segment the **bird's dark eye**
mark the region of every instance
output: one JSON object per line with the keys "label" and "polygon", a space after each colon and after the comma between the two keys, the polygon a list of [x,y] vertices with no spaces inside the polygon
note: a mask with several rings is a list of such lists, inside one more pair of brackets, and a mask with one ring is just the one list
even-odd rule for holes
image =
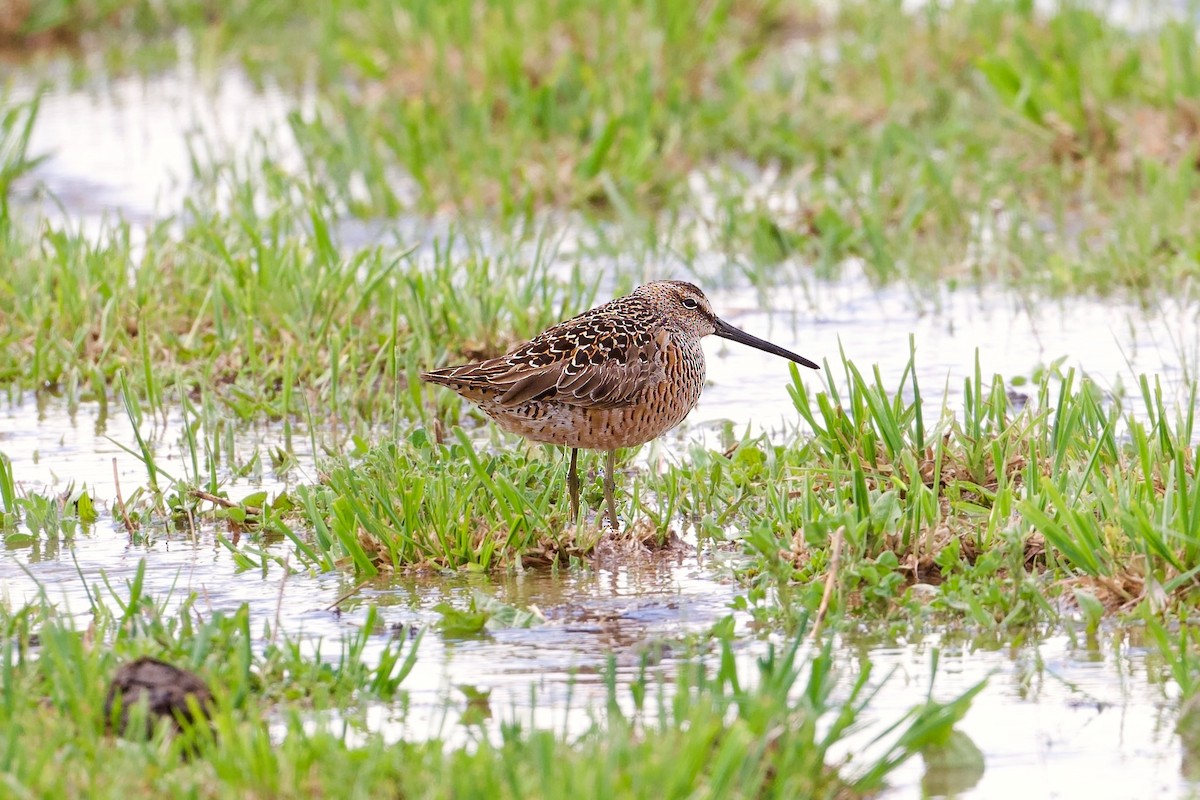
{"label": "bird's dark eye", "polygon": [[687,297],[682,299],[681,303],[684,308],[690,310],[694,310],[698,308],[698,302],[694,299],[690,297]]}

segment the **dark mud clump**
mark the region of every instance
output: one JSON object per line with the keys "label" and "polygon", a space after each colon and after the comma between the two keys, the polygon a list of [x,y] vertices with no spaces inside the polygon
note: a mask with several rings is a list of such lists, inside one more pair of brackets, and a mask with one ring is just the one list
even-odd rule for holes
{"label": "dark mud clump", "polygon": [[[207,723],[211,711],[213,699],[207,684],[195,674],[151,657],[142,657],[119,668],[110,684],[104,707],[104,712],[108,727],[121,735],[150,738],[159,719],[171,719],[176,734],[193,729],[202,721]],[[144,731],[129,730],[130,722],[139,718],[133,711],[140,703],[145,703]]]}

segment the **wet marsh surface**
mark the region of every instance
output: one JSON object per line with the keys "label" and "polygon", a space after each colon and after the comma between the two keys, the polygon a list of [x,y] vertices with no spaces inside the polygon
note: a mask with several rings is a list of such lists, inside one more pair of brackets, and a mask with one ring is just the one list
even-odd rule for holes
{"label": "wet marsh surface", "polygon": [[[930,695],[945,704],[987,681],[955,728],[977,746],[983,762],[909,758],[889,770],[881,796],[1009,797],[1037,786],[1037,797],[1185,797],[1200,793],[1197,748],[1180,721],[1196,667],[1186,636],[1174,652],[1145,627],[1160,616],[1172,636],[1187,626],[1192,551],[1171,514],[1160,515],[1168,547],[1138,549],[1128,573],[1105,563],[1091,570],[1071,547],[1088,528],[1038,528],[1040,571],[1016,579],[1010,549],[986,550],[1036,515],[1016,506],[972,534],[971,567],[990,571],[974,586],[947,560],[934,581],[892,578],[883,546],[851,544],[834,556],[824,528],[793,510],[814,487],[851,482],[860,462],[887,451],[895,464],[861,482],[865,530],[891,544],[905,525],[881,497],[908,479],[865,384],[880,388],[908,425],[923,413],[947,443],[969,414],[996,374],[1011,405],[993,415],[998,431],[1037,426],[1020,410],[1050,398],[1030,415],[1066,424],[1079,400],[1081,454],[1053,453],[1087,487],[1110,440],[1143,450],[1113,455],[1114,496],[1124,500],[1121,465],[1150,463],[1135,421],[1157,430],[1192,413],[1200,361],[1200,306],[1188,291],[1145,290],[1158,278],[1128,278],[1139,292],[1047,298],[1008,284],[967,279],[1002,262],[987,249],[1031,246],[1037,226],[1072,232],[1071,254],[1091,252],[1099,223],[1059,209],[996,210],[984,236],[976,215],[971,250],[938,281],[884,278],[866,246],[844,252],[836,276],[816,268],[827,254],[784,244],[779,220],[805,218],[809,240],[836,239],[828,207],[736,210],[738,196],[775,197],[793,191],[774,165],[742,171],[753,185],[722,195],[695,176],[667,245],[655,248],[608,184],[612,213],[597,222],[579,210],[539,209],[512,223],[461,215],[410,164],[381,167],[345,142],[310,137],[335,103],[318,79],[288,90],[230,64],[212,72],[190,66],[185,52],[180,66],[142,76],[93,74],[74,87],[69,59],[9,69],[8,104],[39,100],[27,153],[45,157],[11,184],[12,217],[31,234],[26,253],[111,254],[111,233],[128,225],[131,242],[112,272],[133,274],[193,257],[211,267],[214,285],[264,267],[338,261],[307,302],[319,327],[322,293],[340,278],[365,294],[299,356],[274,359],[270,331],[247,328],[221,360],[222,312],[237,302],[213,290],[161,339],[147,334],[142,299],[133,322],[113,312],[96,335],[95,370],[80,361],[37,390],[14,379],[0,408],[0,445],[17,496],[45,498],[68,518],[85,491],[99,515],[46,533],[13,515],[0,530],[0,598],[13,642],[20,610],[47,604],[79,631],[101,616],[96,607],[140,592],[167,618],[247,615],[252,649],[266,664],[277,641],[311,662],[344,667],[347,646],[367,665],[415,646],[402,696],[317,708],[265,705],[270,736],[278,743],[297,731],[331,730],[346,743],[438,741],[448,750],[504,740],[507,726],[553,731],[569,744],[604,721],[613,690],[625,714],[637,716],[639,683],[648,673],[668,695],[692,663],[718,669],[723,635],[741,674],[751,674],[770,649],[808,635],[830,562],[844,556],[853,588],[838,593],[824,633],[836,673],[829,708],[850,700],[863,672],[875,693],[826,759],[845,776],[861,774],[896,738],[887,728]],[[563,457],[505,439],[447,398],[410,389],[414,368],[500,345],[541,313],[497,306],[485,291],[478,321],[458,306],[432,304],[422,318],[470,333],[457,342],[429,341],[390,297],[442,269],[457,282],[495,276],[494,293],[525,280],[565,306],[661,276],[699,281],[724,320],[823,363],[822,375],[803,379],[814,393],[835,382],[842,418],[870,406],[877,428],[854,419],[867,444],[821,461],[810,441],[839,439],[804,417],[786,364],[761,352],[706,339],[708,381],[700,403],[681,428],[638,451],[617,477],[625,509],[639,485],[653,526],[678,534],[677,545],[660,550],[626,542],[551,566],[454,567],[434,557],[398,567],[367,547],[374,576],[343,538],[314,557],[277,529],[217,517],[210,506],[165,499],[169,485],[219,491],[234,509],[248,497],[297,498],[285,524],[311,545],[321,517],[333,529],[355,494],[329,478],[338,468],[372,481],[367,456],[380,441],[414,442],[401,459],[434,476],[447,451],[429,451],[426,436],[454,445],[455,424],[484,457],[513,458],[532,497],[566,468]],[[981,519],[1052,454],[1018,448],[1004,460],[995,446],[960,489],[932,502],[956,523]],[[1195,242],[1163,217],[1164,269],[1185,270]],[[498,507],[472,506],[483,537],[520,527]],[[1189,493],[1190,466],[1156,473],[1158,494]],[[463,633],[453,622],[488,602],[492,620],[523,619]],[[299,373],[296,401],[242,389],[247,379],[284,386]],[[743,512],[739,492],[762,495],[770,481],[788,502]],[[1066,258],[1056,250],[1038,280],[1054,286]],[[190,373],[173,350],[207,354],[210,365]],[[802,641],[801,675],[818,662],[819,641]],[[424,213],[363,213],[407,198]],[[896,222],[861,207],[849,228]],[[396,331],[371,331],[363,308],[388,317]],[[537,510],[560,526],[565,496]],[[916,457],[937,449],[918,421]],[[1130,531],[1133,517],[1114,501],[1110,516]],[[351,528],[362,544],[373,530],[364,514]],[[247,252],[212,245],[250,235]],[[77,252],[54,239],[64,230],[80,236]],[[1177,430],[1184,453],[1196,440],[1182,424]],[[894,185],[871,190],[904,205]],[[779,472],[755,473],[757,453]],[[123,503],[135,510],[136,527],[122,520]],[[454,260],[492,263],[473,273]],[[735,460],[704,473],[721,452]],[[126,344],[119,370],[104,366]]]}
{"label": "wet marsh surface", "polygon": [[[68,542],[43,538],[0,552],[0,593],[13,608],[38,600],[38,594],[83,622],[89,616],[90,593],[131,581],[145,560],[145,592],[171,607],[193,593],[205,613],[249,605],[253,625],[268,624],[298,640],[308,653],[337,651],[337,643],[360,630],[367,606],[379,610],[379,642],[423,632],[416,666],[403,685],[410,695],[402,711],[381,706],[366,718],[390,740],[437,735],[464,742],[473,736],[454,721],[467,707],[460,685],[486,691],[496,724],[508,720],[577,734],[591,724],[606,695],[605,667],[614,660],[618,687],[637,676],[644,662],[666,677],[743,592],[733,572],[747,558],[734,549],[706,546],[676,555],[636,552],[577,567],[498,576],[427,573],[376,578],[361,586],[347,573],[313,573],[292,562],[287,541],[259,541],[252,546],[271,557],[265,570],[240,567],[216,537],[222,524],[201,524],[194,533],[148,528],[131,538],[112,514],[106,514]],[[1160,657],[1139,639],[1138,627],[1118,627],[1091,641],[1079,630],[1017,645],[973,641],[968,628],[938,647],[939,633],[919,634],[913,644],[848,634],[837,646],[839,665],[852,677],[868,661],[880,686],[863,733],[847,743],[847,754],[923,695],[934,679],[937,693],[952,696],[987,678],[988,684],[961,727],[985,754],[986,772],[966,777],[913,763],[894,773],[884,797],[966,791],[965,797],[1007,796],[1036,780],[1044,796],[1142,796],[1150,784],[1156,793],[1187,795],[1197,787],[1187,753],[1173,730]],[[1176,346],[1189,319],[1142,318],[1131,308],[1125,326],[1100,337],[1088,335],[1113,314],[1111,305],[1076,304],[1035,323],[1029,309],[954,314],[952,301],[936,317],[882,311],[904,307],[862,287],[829,291],[842,303],[818,324],[796,320],[802,337],[792,343],[782,315],[751,310],[752,293],[718,293],[741,326],[771,325],[772,337],[786,346],[807,347],[824,325],[836,332],[847,352],[892,353],[880,361],[886,383],[895,383],[908,345],[887,332],[910,329],[921,351],[936,353],[920,377],[927,387],[947,386],[947,402],[954,403],[975,343],[985,363],[1012,362],[1012,375],[1032,369],[1012,354],[1029,354],[1044,337],[1116,385],[1140,371],[1159,372],[1168,388],[1182,386],[1184,368],[1162,345]],[[114,468],[125,493],[146,482],[128,417],[85,403],[71,414],[61,400],[28,397],[4,409],[0,449],[11,459],[22,490],[51,494],[85,486],[104,507],[115,501]],[[632,482],[658,459],[685,459],[687,442],[721,443],[723,430],[755,429],[785,438],[798,422],[777,363],[756,353],[730,352],[719,343],[709,349],[710,385],[684,428],[652,448],[624,478]],[[263,490],[275,494],[319,474],[308,433],[297,426],[288,438],[277,423],[231,427],[229,461],[241,465],[283,446],[296,460],[284,475],[259,466],[259,474],[224,484],[232,499]],[[479,592],[518,609],[538,608],[545,624],[459,639],[438,634],[439,602],[464,609]],[[186,453],[177,414],[168,413],[166,423],[151,426],[160,469],[180,469]],[[751,664],[764,634],[746,613],[736,613],[740,658]],[[318,449],[337,447],[331,430],[317,431]],[[318,715],[311,722],[339,727],[338,718]],[[940,668],[932,674],[929,654],[940,649]],[[976,296],[962,302],[978,310]]]}

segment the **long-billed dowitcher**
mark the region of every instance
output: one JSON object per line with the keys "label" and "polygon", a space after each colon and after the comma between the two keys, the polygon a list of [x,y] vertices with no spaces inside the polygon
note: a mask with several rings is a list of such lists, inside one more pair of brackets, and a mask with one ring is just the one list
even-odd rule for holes
{"label": "long-billed dowitcher", "polygon": [[475,404],[505,430],[538,442],[571,447],[568,481],[572,519],[578,519],[579,482],[576,467],[579,448],[607,450],[604,488],[609,522],[618,527],[614,496],[615,450],[648,442],[678,425],[696,405],[705,379],[705,360],[699,339],[712,334],[818,369],[817,363],[742,331],[717,317],[704,293],[690,282],[656,281],[552,327],[507,354],[478,362],[423,373],[423,380],[448,387]]}

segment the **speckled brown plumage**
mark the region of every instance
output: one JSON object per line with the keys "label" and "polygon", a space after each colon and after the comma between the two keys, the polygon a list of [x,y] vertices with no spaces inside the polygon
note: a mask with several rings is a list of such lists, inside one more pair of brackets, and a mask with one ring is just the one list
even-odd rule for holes
{"label": "speckled brown plumage", "polygon": [[[661,281],[643,285],[629,295],[620,297],[552,327],[506,355],[484,361],[426,372],[421,378],[450,388],[475,404],[504,429],[542,443],[609,451],[605,488],[610,522],[617,524],[611,486],[614,450],[648,442],[678,425],[698,402],[705,378],[705,362],[699,339],[711,333],[762,349],[816,369],[816,363],[740,331],[717,318],[702,291],[688,282]],[[569,478],[573,514],[578,515],[574,450]]]}

